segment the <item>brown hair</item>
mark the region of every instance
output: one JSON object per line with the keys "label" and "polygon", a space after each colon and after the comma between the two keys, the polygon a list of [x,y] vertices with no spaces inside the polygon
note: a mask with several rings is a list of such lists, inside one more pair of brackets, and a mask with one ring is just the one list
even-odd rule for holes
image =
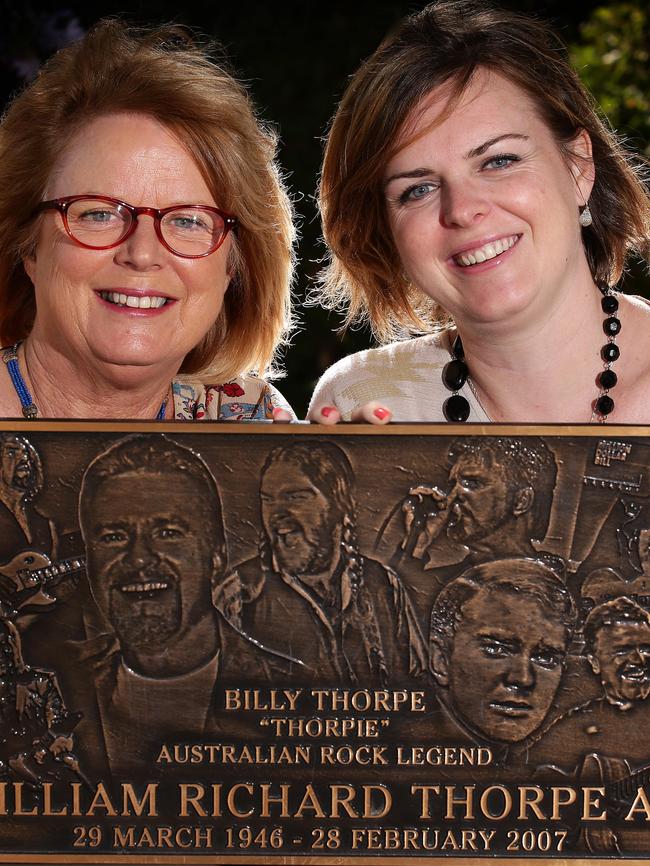
{"label": "brown hair", "polygon": [[573,599],[560,577],[553,571],[538,560],[526,558],[513,558],[492,561],[471,567],[445,585],[436,598],[431,612],[429,642],[436,642],[450,653],[457,628],[462,619],[462,608],[483,589],[492,595],[497,592],[505,593],[516,599],[529,596],[546,611],[550,622],[559,622],[564,626],[566,633],[566,643],[568,647],[576,625],[577,613]]}
{"label": "brown hair", "polygon": [[60,51],[45,64],[36,79],[11,104],[0,126],[0,335],[3,345],[24,338],[31,330],[36,312],[33,287],[23,268],[22,259],[33,252],[38,223],[32,216],[43,196],[57,157],[80,128],[94,118],[115,112],[133,112],[150,115],[175,134],[194,159],[218,205],[236,216],[239,224],[233,248],[233,276],[220,314],[201,342],[186,355],[180,372],[220,381],[250,369],[265,370],[290,325],[289,294],[293,261],[292,208],[275,162],[276,134],[258,120],[246,90],[181,28],[134,29],[119,20],[101,20],[82,40]]}
{"label": "brown hair", "polygon": [[448,461],[450,468],[463,457],[469,457],[481,462],[493,473],[495,466],[501,466],[507,482],[508,496],[514,497],[520,489],[528,487],[533,491],[533,501],[528,511],[531,539],[542,541],[547,533],[557,475],[557,465],[555,457],[542,438],[530,436],[524,438],[502,437],[466,437],[452,440],[448,450]]}
{"label": "brown hair", "polygon": [[570,143],[582,129],[591,137],[596,177],[590,200],[594,223],[582,233],[587,258],[596,283],[614,284],[620,277],[629,251],[635,250],[645,255],[649,253],[650,205],[642,183],[640,161],[635,164],[598,113],[596,105],[569,64],[564,46],[546,25],[524,15],[491,7],[477,0],[442,0],[405,19],[353,76],[333,120],[326,145],[320,188],[324,236],[330,250],[330,262],[322,276],[322,301],[331,308],[348,307],[348,322],[367,319],[379,340],[389,340],[407,331],[427,331],[449,318],[443,310],[409,282],[402,268],[388,224],[382,178],[405,124],[420,101],[443,82],[451,84],[451,108],[480,67],[498,73],[521,88],[530,97],[567,160],[572,158]]}
{"label": "brown hair", "polygon": [[119,440],[95,456],[84,471],[80,488],[78,506],[79,523],[83,535],[88,527],[88,512],[90,504],[97,496],[101,486],[107,479],[128,475],[143,475],[166,476],[170,474],[194,479],[203,490],[203,494],[194,501],[187,504],[188,510],[202,513],[202,518],[207,525],[214,551],[218,553],[225,571],[227,559],[227,552],[221,500],[215,477],[201,456],[189,448],[159,434],[136,434]]}

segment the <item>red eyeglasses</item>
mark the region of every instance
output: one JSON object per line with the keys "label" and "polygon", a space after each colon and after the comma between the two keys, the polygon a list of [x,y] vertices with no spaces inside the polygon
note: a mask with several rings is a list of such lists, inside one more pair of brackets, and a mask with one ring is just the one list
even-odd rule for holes
{"label": "red eyeglasses", "polygon": [[155,231],[160,242],[172,253],[184,258],[200,258],[211,254],[219,248],[230,231],[236,227],[237,219],[232,215],[215,207],[200,205],[176,205],[166,208],[137,207],[107,196],[74,195],[42,202],[37,210],[56,209],[61,215],[64,227],[69,237],[79,245],[89,249],[104,250],[116,247],[130,237],[136,228],[138,217],[143,214],[153,218]]}

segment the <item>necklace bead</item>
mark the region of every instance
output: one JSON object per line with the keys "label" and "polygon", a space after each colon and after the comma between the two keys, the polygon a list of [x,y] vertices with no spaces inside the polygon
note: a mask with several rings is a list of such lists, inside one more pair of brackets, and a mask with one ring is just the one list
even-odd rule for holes
{"label": "necklace bead", "polygon": [[614,296],[610,294],[607,294],[602,297],[601,302],[601,306],[604,313],[609,314],[613,314],[618,310],[619,304],[618,299]]}
{"label": "necklace bead", "polygon": [[467,421],[470,413],[470,407],[466,398],[459,394],[454,394],[447,399],[442,406],[447,420],[456,423],[463,423]]}
{"label": "necklace bead", "polygon": [[614,407],[614,402],[612,398],[607,395],[601,395],[596,402],[596,410],[603,416],[607,416],[613,411]]}
{"label": "necklace bead", "polygon": [[600,375],[599,380],[599,384],[602,389],[607,390],[611,389],[616,385],[618,380],[615,372],[610,369],[605,369]]}
{"label": "necklace bead", "polygon": [[605,334],[612,337],[618,335],[621,329],[621,323],[619,319],[613,316],[605,319],[603,323],[603,327]]}
{"label": "necklace bead", "polygon": [[443,370],[443,381],[446,387],[452,391],[457,391],[467,382],[468,369],[465,361],[458,358],[455,358],[446,364]]}
{"label": "necklace bead", "polygon": [[604,361],[608,363],[612,363],[616,361],[620,356],[620,350],[618,346],[613,342],[609,342],[602,347],[601,351],[601,355]]}

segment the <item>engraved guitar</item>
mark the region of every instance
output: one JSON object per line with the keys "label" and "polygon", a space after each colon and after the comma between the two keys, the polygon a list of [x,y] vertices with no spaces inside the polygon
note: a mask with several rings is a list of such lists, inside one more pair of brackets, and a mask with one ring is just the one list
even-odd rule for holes
{"label": "engraved guitar", "polygon": [[0,599],[16,612],[26,609],[44,609],[56,603],[56,599],[45,591],[69,579],[76,579],[85,569],[85,557],[75,557],[54,562],[40,552],[28,550],[17,554],[8,562],[0,566]]}

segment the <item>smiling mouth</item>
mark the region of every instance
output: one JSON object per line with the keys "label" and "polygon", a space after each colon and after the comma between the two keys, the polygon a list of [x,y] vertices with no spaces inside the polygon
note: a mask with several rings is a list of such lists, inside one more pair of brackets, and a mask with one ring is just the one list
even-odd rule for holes
{"label": "smiling mouth", "polygon": [[126,295],[128,294],[112,291],[100,291],[99,294],[101,298],[109,303],[119,306],[140,309],[157,309],[163,307],[172,300],[161,296],[148,296]]}
{"label": "smiling mouth", "polygon": [[166,590],[169,585],[167,582],[142,582],[138,583],[132,583],[121,587],[121,592],[142,592]]}
{"label": "smiling mouth", "polygon": [[636,669],[631,669],[621,672],[621,679],[635,683],[642,683],[647,682],[649,678],[648,671],[644,668],[640,668]]}
{"label": "smiling mouth", "polygon": [[522,235],[515,235],[504,238],[486,244],[475,249],[466,251],[453,257],[454,262],[461,267],[468,267],[485,262],[502,254],[513,247],[519,240]]}
{"label": "smiling mouth", "polygon": [[163,594],[169,589],[170,585],[169,581],[138,581],[125,584],[117,588],[120,594],[132,601],[140,601],[152,599]]}

